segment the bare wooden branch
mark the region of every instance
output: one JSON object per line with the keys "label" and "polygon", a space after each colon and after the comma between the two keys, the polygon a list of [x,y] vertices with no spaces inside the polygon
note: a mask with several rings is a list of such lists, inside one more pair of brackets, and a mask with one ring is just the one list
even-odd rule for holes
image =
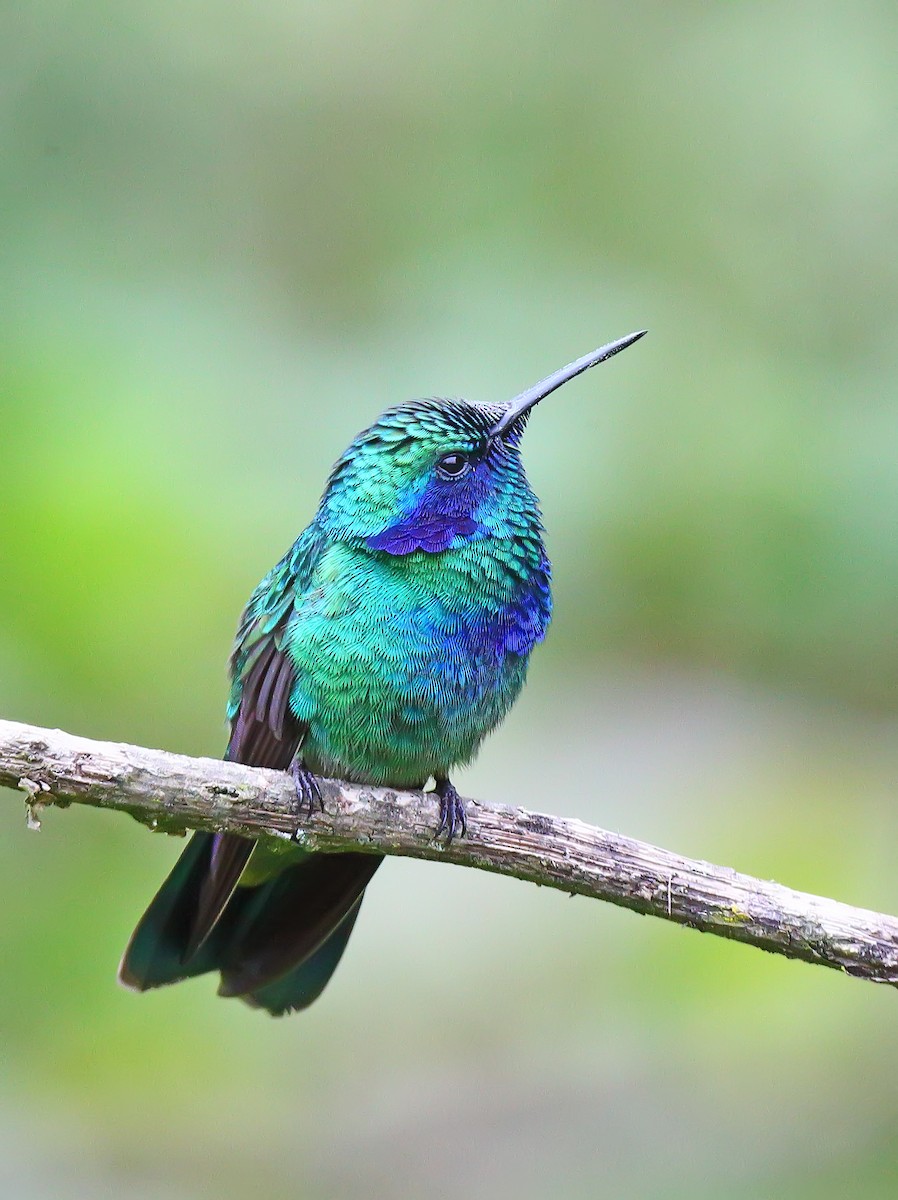
{"label": "bare wooden branch", "polygon": [[447,846],[433,840],[439,807],[433,795],[322,781],[324,811],[297,820],[292,782],[284,773],[216,760],[193,758],[135,746],[94,741],[51,730],[0,720],[0,784],[25,791],[30,825],[37,822],[42,805],[79,803],[126,812],[151,828],[178,833],[188,829],[225,830],[252,836],[294,836],[310,849],[382,852],[475,867],[602,900],[800,960],[832,967],[874,982],[898,985],[898,918],[797,891],[605,831],[582,822],[469,800],[467,836]]}

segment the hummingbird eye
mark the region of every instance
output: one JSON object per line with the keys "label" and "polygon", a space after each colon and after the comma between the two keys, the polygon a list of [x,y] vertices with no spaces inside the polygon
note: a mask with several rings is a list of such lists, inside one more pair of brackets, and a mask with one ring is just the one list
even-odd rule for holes
{"label": "hummingbird eye", "polygon": [[464,475],[470,468],[471,464],[469,456],[461,452],[455,451],[442,456],[437,463],[437,472],[442,478],[455,480]]}

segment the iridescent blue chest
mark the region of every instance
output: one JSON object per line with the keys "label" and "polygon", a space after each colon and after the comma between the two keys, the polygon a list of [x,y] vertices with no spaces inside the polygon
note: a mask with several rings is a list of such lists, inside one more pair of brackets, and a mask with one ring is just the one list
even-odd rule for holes
{"label": "iridescent blue chest", "polygon": [[290,708],[308,727],[302,755],[312,771],[356,780],[408,786],[422,785],[430,776],[447,775],[454,766],[471,760],[484,736],[502,720],[524,683],[530,650],[544,635],[551,613],[548,563],[539,546],[533,570],[523,573],[513,548],[496,556],[494,546],[476,543],[435,555],[422,550],[398,556],[334,544],[322,555],[312,586],[299,603],[285,643],[297,670]]}

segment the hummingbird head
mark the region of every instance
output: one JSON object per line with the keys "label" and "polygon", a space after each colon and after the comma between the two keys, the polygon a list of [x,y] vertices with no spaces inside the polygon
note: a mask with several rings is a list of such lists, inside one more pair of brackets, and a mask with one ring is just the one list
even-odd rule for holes
{"label": "hummingbird head", "polygon": [[333,468],[318,514],[322,526],[337,539],[366,545],[370,550],[401,556],[420,550],[435,554],[478,538],[493,536],[512,538],[539,533],[538,503],[528,484],[520,456],[520,437],[535,405],[566,382],[639,340],[645,330],[608,344],[559,370],[504,405],[479,404],[459,399],[420,399],[389,409],[355,439]]}

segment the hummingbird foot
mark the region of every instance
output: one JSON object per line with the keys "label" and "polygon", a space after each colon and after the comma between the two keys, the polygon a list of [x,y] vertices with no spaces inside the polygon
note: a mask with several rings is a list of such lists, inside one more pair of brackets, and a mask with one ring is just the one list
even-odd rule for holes
{"label": "hummingbird foot", "polygon": [[436,778],[435,790],[440,800],[440,822],[434,838],[439,839],[444,833],[447,847],[456,835],[462,836],[466,835],[466,816],[464,802],[454,786],[448,778]]}
{"label": "hummingbird foot", "polygon": [[295,786],[294,812],[298,818],[311,817],[317,804],[324,812],[324,806],[319,784],[315,776],[303,763],[297,755],[290,764],[289,772]]}

